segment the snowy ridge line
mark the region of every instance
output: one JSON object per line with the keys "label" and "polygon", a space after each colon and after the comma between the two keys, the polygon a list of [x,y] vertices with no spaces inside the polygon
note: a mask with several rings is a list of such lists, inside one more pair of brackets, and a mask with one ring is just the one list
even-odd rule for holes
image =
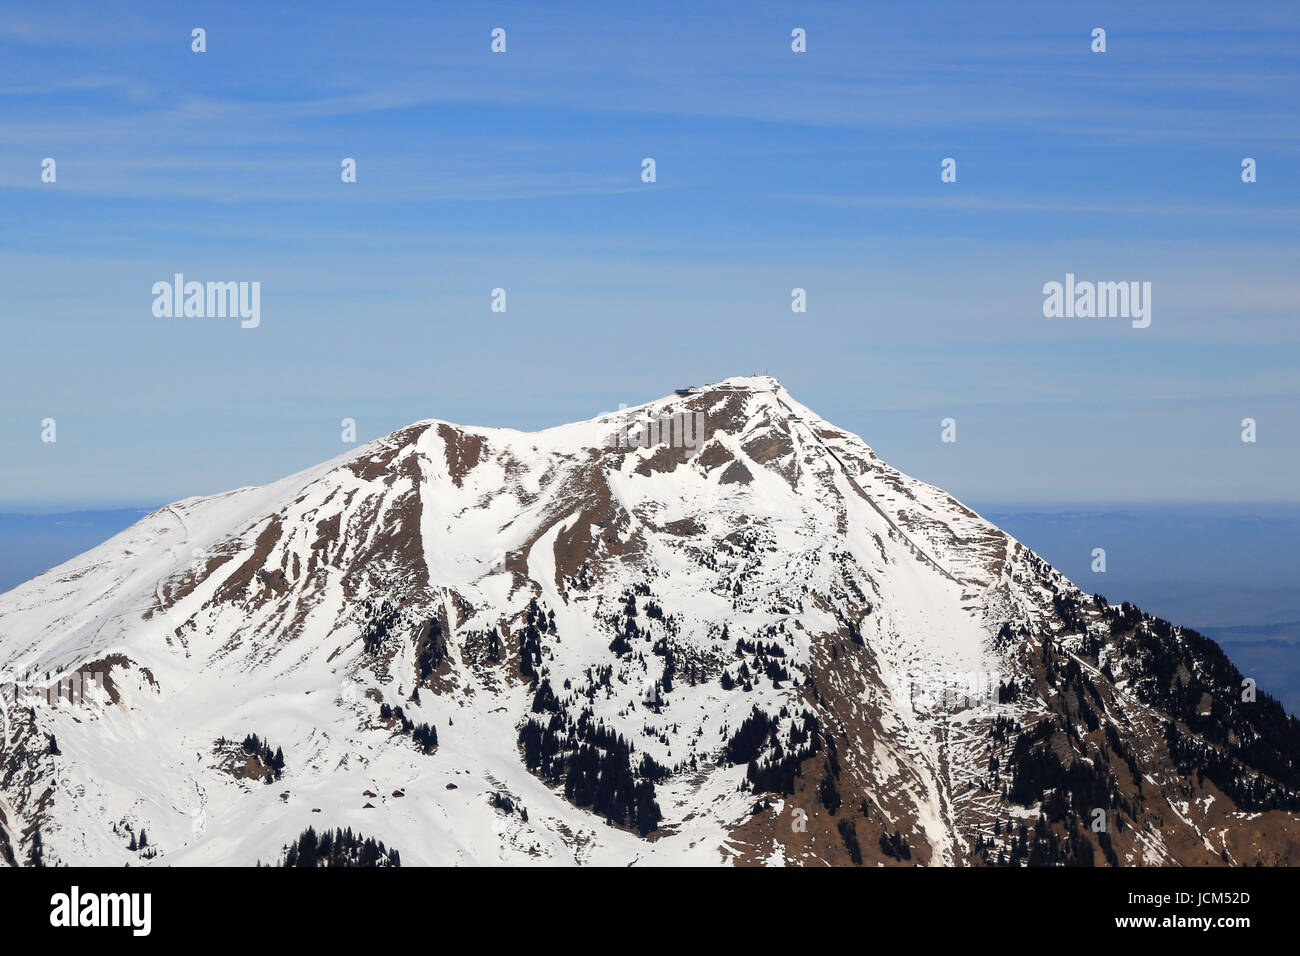
{"label": "snowy ridge line", "polygon": [[918,555],[948,579],[965,587],[971,584],[956,577],[945,569],[914,542],[858,483],[837,454],[817,436],[815,432],[786,404],[774,390],[776,401],[791,415],[791,420],[803,425],[815,442],[823,448],[834,460],[850,484],[902,539],[912,552]]}

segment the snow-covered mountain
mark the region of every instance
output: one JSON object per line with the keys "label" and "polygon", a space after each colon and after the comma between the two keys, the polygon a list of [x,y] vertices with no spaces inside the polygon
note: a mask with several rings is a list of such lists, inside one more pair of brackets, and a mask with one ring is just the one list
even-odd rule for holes
{"label": "snow-covered mountain", "polygon": [[90,552],[0,596],[0,672],[7,673],[0,782],[0,860],[121,866],[276,863],[304,829],[346,828],[381,841],[407,865],[479,863],[699,864],[1300,863],[1300,726],[1243,679],[1211,641],[1130,608],[1085,595],[1033,553],[948,495],[886,466],[861,439],[822,420],[770,377],[737,378],[580,423],[530,433],[423,421],[275,484],[170,504]]}

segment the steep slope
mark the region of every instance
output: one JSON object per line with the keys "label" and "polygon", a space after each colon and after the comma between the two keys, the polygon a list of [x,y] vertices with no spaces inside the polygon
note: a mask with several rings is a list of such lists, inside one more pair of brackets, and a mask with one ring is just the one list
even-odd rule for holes
{"label": "steep slope", "polygon": [[276,484],[174,503],[88,553],[0,597],[0,667],[10,673],[0,794],[0,858],[69,863],[241,864],[275,861],[305,828],[350,828],[398,850],[405,865],[457,863],[1122,863],[1297,862],[1298,726],[1265,696],[1243,701],[1242,678],[1208,640],[1083,594],[1026,548],[942,492],[889,468],[858,438],[823,421],[769,377],[734,379],[581,423],[530,433],[423,421]]}

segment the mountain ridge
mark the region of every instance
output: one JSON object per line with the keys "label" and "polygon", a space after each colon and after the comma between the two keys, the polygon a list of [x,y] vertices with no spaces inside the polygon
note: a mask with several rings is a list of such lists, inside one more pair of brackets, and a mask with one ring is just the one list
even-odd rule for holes
{"label": "mountain ridge", "polygon": [[[470,427],[428,418],[271,484],[171,503],[98,547],[0,597],[0,668],[51,675],[102,675],[83,701],[10,709],[0,790],[0,857],[20,863],[38,838],[47,862],[246,864],[274,861],[306,829],[353,828],[415,862],[684,863],[1273,863],[1297,858],[1295,724],[1268,711],[1270,697],[1235,702],[1234,668],[1198,635],[1084,594],[1035,554],[950,496],[883,463],[863,440],[819,418],[770,377],[735,378],[540,432]],[[252,734],[284,751],[283,769],[221,743]],[[143,860],[134,834],[145,829],[152,855]],[[686,414],[703,427],[683,437]]]}

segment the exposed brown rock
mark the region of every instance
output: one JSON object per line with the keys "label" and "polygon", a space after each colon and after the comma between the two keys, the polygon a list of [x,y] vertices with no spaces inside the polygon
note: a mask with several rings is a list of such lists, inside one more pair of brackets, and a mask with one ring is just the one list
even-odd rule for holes
{"label": "exposed brown rock", "polygon": [[753,479],[752,473],[740,460],[732,462],[723,472],[719,480],[719,484],[750,484]]}
{"label": "exposed brown rock", "polygon": [[484,441],[480,436],[467,434],[446,424],[439,424],[438,435],[444,440],[446,463],[449,475],[456,486],[461,487],[465,475],[477,465],[484,450]]}

